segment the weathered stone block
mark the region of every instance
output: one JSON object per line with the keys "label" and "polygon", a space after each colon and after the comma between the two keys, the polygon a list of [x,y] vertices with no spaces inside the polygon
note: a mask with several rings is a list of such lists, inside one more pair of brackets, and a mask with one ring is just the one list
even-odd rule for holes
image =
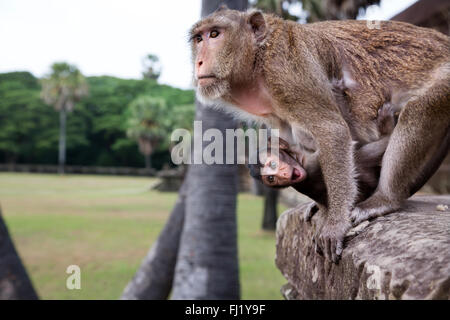
{"label": "weathered stone block", "polygon": [[282,291],[286,298],[305,299],[450,299],[450,212],[444,205],[450,206],[450,195],[446,196],[417,196],[407,201],[400,211],[361,224],[348,233],[345,242],[345,248],[338,265],[325,260],[323,256],[317,253],[311,239],[322,218],[320,212],[313,217],[311,222],[304,221],[303,211],[308,205],[303,204],[282,214],[278,221],[277,230],[277,248],[276,263],[289,284],[284,286]]}

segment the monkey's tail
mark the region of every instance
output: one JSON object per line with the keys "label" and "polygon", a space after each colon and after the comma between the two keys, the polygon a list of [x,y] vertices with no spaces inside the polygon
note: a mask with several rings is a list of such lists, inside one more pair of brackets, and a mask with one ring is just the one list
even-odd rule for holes
{"label": "monkey's tail", "polygon": [[442,143],[438,148],[436,152],[430,160],[425,166],[418,178],[414,182],[410,188],[410,196],[416,193],[431,177],[436,171],[439,167],[442,162],[447,155],[450,147],[450,128],[448,128]]}

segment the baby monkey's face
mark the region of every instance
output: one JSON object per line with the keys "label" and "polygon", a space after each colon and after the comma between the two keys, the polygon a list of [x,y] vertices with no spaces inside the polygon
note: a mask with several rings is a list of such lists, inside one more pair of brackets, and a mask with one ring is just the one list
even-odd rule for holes
{"label": "baby monkey's face", "polygon": [[261,174],[262,180],[265,185],[272,187],[286,187],[300,182],[307,178],[307,174],[301,163],[287,152],[285,150],[279,149],[278,156],[274,155],[268,149],[266,160],[262,163]]}

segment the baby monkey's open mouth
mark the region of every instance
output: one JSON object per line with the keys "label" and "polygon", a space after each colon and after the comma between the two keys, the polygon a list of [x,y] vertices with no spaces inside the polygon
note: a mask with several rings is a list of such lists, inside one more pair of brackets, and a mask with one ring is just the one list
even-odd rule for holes
{"label": "baby monkey's open mouth", "polygon": [[303,175],[301,171],[298,169],[294,167],[292,172],[291,181],[295,183],[296,182],[298,182],[302,180],[303,179]]}
{"label": "baby monkey's open mouth", "polygon": [[296,168],[295,167],[293,171],[292,169],[292,175],[291,180],[296,180],[302,176],[302,173]]}

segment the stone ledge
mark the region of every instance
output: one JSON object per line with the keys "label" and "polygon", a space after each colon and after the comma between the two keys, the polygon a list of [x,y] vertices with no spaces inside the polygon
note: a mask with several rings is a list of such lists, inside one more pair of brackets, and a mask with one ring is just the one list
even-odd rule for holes
{"label": "stone ledge", "polygon": [[315,252],[311,239],[321,218],[321,214],[316,214],[310,223],[303,220],[303,210],[307,204],[288,210],[280,216],[277,226],[277,243],[276,264],[289,283],[282,288],[284,297],[298,299],[450,299],[450,210],[441,211],[437,209],[438,204],[450,206],[450,195],[445,196],[416,196],[407,201],[400,211],[361,224],[347,234],[342,258],[338,264],[331,263]]}

